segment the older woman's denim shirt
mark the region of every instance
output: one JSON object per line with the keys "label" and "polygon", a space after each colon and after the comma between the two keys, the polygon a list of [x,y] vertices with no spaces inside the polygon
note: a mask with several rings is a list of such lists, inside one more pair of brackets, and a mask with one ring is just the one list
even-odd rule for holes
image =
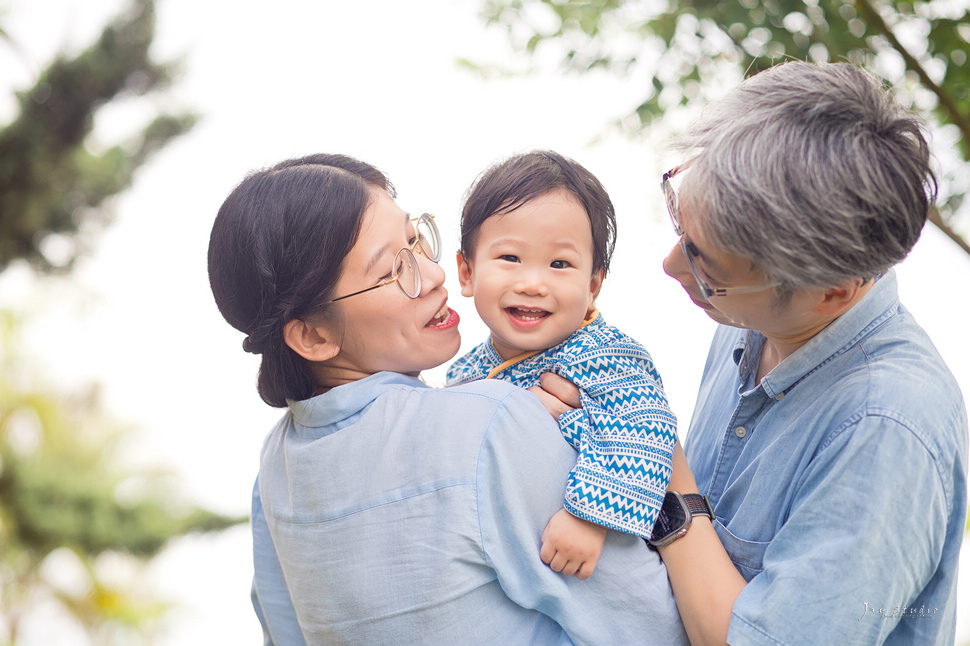
{"label": "older woman's denim shirt", "polygon": [[562,437],[556,423],[531,393],[496,380],[447,389],[432,389],[413,378],[391,373],[380,373],[308,400],[290,403],[289,411],[265,440],[253,503],[254,578],[253,601],[268,643],[283,645],[310,643],[409,644],[687,644],[662,563],[638,537],[611,531],[594,574],[587,582],[553,572],[539,559],[540,535],[547,521],[561,507],[564,484],[577,454]]}
{"label": "older woman's denim shirt", "polygon": [[764,338],[759,333],[721,326],[715,335],[686,442],[687,455],[701,491],[709,495],[716,512],[715,528],[731,558],[748,583],[734,605],[728,641],[732,644],[950,644],[954,643],[956,576],[967,511],[967,415],[959,387],[923,330],[898,302],[895,274],[890,271],[859,302],[758,382],[754,382]]}

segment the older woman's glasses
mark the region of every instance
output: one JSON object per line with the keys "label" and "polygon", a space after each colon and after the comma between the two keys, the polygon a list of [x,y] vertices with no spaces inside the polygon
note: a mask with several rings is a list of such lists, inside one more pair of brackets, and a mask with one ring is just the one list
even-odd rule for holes
{"label": "older woman's glasses", "polygon": [[674,168],[663,174],[661,185],[664,194],[669,216],[676,234],[680,237],[679,244],[687,264],[705,300],[709,300],[712,296],[724,296],[736,294],[754,293],[778,286],[778,282],[772,282],[749,286],[731,287],[712,287],[701,275],[694,263],[694,255],[684,238],[684,232],[679,222],[679,197],[673,186],[672,178],[685,168],[685,164]]}
{"label": "older woman's glasses", "polygon": [[375,285],[359,291],[336,298],[321,304],[322,306],[373,290],[390,284],[395,283],[406,296],[412,299],[417,298],[421,290],[421,278],[414,252],[416,250],[433,262],[437,263],[440,259],[441,254],[440,235],[434,220],[434,215],[426,213],[417,218],[410,220],[415,223],[416,238],[409,248],[402,248],[395,256],[389,277],[381,280]]}

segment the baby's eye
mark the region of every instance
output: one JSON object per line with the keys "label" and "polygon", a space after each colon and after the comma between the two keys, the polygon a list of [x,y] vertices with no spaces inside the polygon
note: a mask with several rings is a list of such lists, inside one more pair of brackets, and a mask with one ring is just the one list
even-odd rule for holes
{"label": "baby's eye", "polygon": [[508,254],[499,255],[499,259],[508,262],[516,263],[519,262],[519,257],[514,255]]}
{"label": "baby's eye", "polygon": [[554,260],[550,266],[555,269],[563,269],[567,268],[571,266],[569,262],[564,260]]}

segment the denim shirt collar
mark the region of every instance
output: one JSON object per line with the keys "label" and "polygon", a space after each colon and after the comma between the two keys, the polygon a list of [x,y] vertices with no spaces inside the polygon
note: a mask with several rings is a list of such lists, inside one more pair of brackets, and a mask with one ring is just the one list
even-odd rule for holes
{"label": "denim shirt collar", "polygon": [[385,371],[374,374],[354,382],[339,386],[319,395],[302,401],[288,400],[288,407],[296,423],[303,427],[316,428],[332,425],[338,425],[342,421],[354,417],[370,404],[386,390],[401,385],[412,387],[428,387],[418,378],[398,373]]}
{"label": "denim shirt collar", "polygon": [[[852,308],[840,316],[781,363],[762,379],[761,385],[769,397],[776,397],[784,392],[805,376],[835,356],[853,347],[897,312],[899,307],[896,273],[891,269],[879,277],[866,295]],[[748,365],[755,364],[764,342],[762,333],[752,330],[745,330],[740,333],[732,357],[739,366],[739,375],[743,384],[745,379],[742,359],[750,349]]]}

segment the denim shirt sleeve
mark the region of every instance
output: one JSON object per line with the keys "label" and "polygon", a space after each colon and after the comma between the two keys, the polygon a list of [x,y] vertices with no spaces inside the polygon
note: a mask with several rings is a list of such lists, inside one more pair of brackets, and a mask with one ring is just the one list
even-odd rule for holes
{"label": "denim shirt sleeve", "polygon": [[[933,446],[925,444],[917,432],[903,421],[871,411],[837,429],[804,471],[785,523],[770,543],[763,544],[762,571],[751,579],[735,603],[728,638],[730,644],[881,644],[904,616],[906,621],[945,621],[953,609],[923,607],[921,616],[917,591],[924,588],[940,562],[952,500],[947,494],[947,474],[940,473]],[[722,533],[722,541],[738,540]]]}
{"label": "denim shirt sleeve", "polygon": [[541,529],[561,505],[563,483],[576,458],[574,450],[564,441],[548,413],[531,393],[517,390],[498,408],[481,449],[478,470],[478,512],[486,563],[493,569],[504,592],[518,605],[540,611],[560,626],[575,643],[655,644],[664,646],[687,643],[662,562],[638,536],[610,531],[595,573],[586,582],[554,572],[539,559]]}
{"label": "denim shirt sleeve", "polygon": [[259,495],[258,480],[253,492],[251,523],[252,528],[254,561],[260,564],[256,569],[251,593],[254,609],[263,629],[264,646],[303,646],[305,642],[270,533]]}

